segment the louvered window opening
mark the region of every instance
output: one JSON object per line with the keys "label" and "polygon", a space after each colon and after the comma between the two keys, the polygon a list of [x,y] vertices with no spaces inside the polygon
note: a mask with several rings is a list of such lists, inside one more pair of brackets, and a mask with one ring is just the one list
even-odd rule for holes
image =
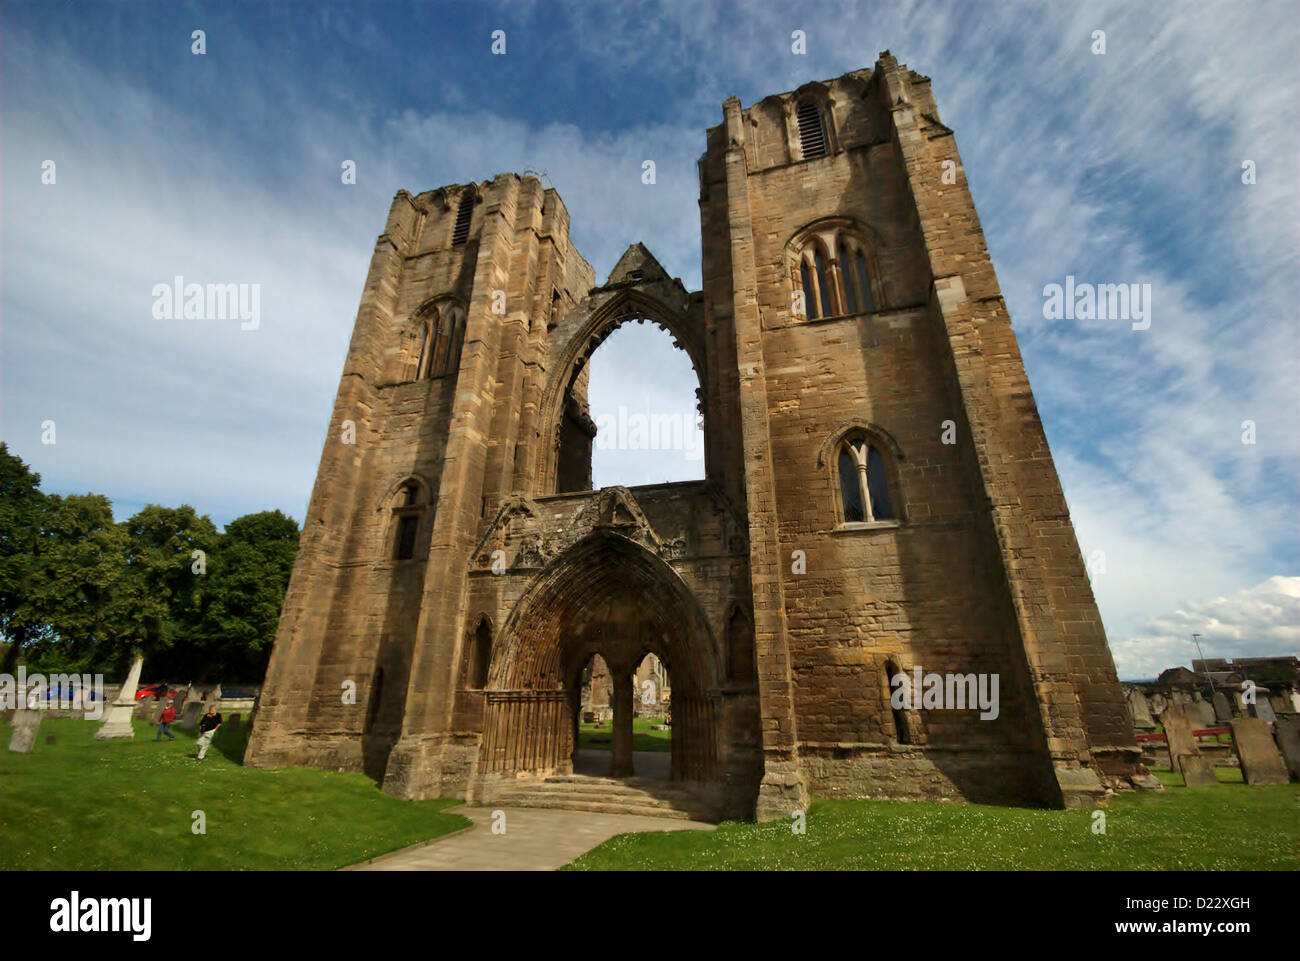
{"label": "louvered window opening", "polygon": [[826,157],[827,149],[825,131],[817,105],[808,101],[798,105],[796,114],[804,160]]}
{"label": "louvered window opening", "polygon": [[473,205],[473,199],[470,195],[461,200],[452,238],[452,247],[462,246],[467,243],[471,224]]}

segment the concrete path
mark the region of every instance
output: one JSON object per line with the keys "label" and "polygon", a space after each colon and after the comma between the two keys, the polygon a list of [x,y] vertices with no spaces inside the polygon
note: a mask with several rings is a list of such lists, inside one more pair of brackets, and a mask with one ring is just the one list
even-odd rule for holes
{"label": "concrete path", "polygon": [[[553,870],[566,864],[611,837],[621,833],[685,830],[712,830],[714,825],[680,819],[548,809],[473,807],[461,805],[446,810],[473,819],[474,827],[417,848],[396,852],[342,870]],[[493,810],[505,811],[505,834],[492,834]]]}

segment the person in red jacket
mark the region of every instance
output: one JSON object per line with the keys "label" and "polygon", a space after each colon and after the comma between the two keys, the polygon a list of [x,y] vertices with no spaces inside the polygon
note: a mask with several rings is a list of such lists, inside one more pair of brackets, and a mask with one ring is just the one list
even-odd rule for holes
{"label": "person in red jacket", "polygon": [[176,710],[173,702],[168,704],[159,716],[158,732],[154,741],[160,740],[165,733],[169,740],[174,740],[175,736],[170,729],[170,725],[174,722],[176,715]]}

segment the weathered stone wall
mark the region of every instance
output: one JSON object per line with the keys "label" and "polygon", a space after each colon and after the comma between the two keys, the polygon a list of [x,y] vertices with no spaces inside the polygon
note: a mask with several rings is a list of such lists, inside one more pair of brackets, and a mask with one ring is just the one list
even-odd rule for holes
{"label": "weathered stone wall", "polygon": [[[371,263],[247,759],[254,764],[304,763],[369,771],[397,796],[490,796],[502,775],[564,769],[579,697],[573,675],[608,631],[643,632],[672,675],[675,772],[718,779],[732,814],[784,818],[813,792],[850,796],[1085,802],[1143,776],[1138,750],[1057,477],[953,141],[924,79],[883,54],[874,68],[764,99],[747,110],[731,97],[699,163],[703,290],[691,293],[634,243],[601,286],[568,239],[568,214],[556,192],[517,175],[395,198]],[[632,319],[660,324],[692,360],[705,424],[705,482],[591,492],[586,360],[615,327]],[[799,313],[800,246],[838,233],[856,237],[869,263],[872,304]],[[997,675],[1000,716],[982,721],[974,710],[892,711],[888,671]],[[853,430],[871,437],[885,463],[895,516],[872,522],[845,522],[837,469],[839,442]],[[456,371],[435,379],[417,379],[422,332],[431,309],[460,310],[466,332]],[[824,123],[826,156],[805,159],[796,111],[813,103]],[[404,516],[420,517],[412,558],[395,556]],[[464,245],[452,239],[466,197],[475,201]],[[492,649],[486,682],[474,672],[485,633]],[[640,655],[626,637],[608,657]],[[356,682],[355,704],[340,697],[346,681]],[[841,269],[831,243],[826,276]]]}

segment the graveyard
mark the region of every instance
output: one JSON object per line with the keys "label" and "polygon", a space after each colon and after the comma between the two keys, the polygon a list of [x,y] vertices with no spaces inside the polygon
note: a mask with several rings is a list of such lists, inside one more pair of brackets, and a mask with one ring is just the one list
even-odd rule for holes
{"label": "graveyard", "polygon": [[[325,870],[338,868],[457,831],[469,821],[446,811],[456,800],[408,801],[388,797],[363,775],[293,768],[267,771],[242,767],[248,727],[223,727],[205,761],[195,761],[194,731],[178,730],[176,742],[154,742],[156,728],[136,719],[133,739],[96,741],[98,722],[46,717],[30,753],[0,752],[5,802],[0,808],[0,869],[286,869]],[[763,824],[724,822],[713,831],[679,831],[614,837],[571,864],[570,869],[635,869],[1164,870],[1300,870],[1300,784],[1248,785],[1237,766],[1213,767],[1214,785],[1186,788],[1179,773],[1155,768],[1165,791],[1114,794],[1102,808],[1067,810],[952,803],[822,799],[812,802],[802,826],[794,819]],[[0,739],[8,743],[13,726],[0,721]]]}

